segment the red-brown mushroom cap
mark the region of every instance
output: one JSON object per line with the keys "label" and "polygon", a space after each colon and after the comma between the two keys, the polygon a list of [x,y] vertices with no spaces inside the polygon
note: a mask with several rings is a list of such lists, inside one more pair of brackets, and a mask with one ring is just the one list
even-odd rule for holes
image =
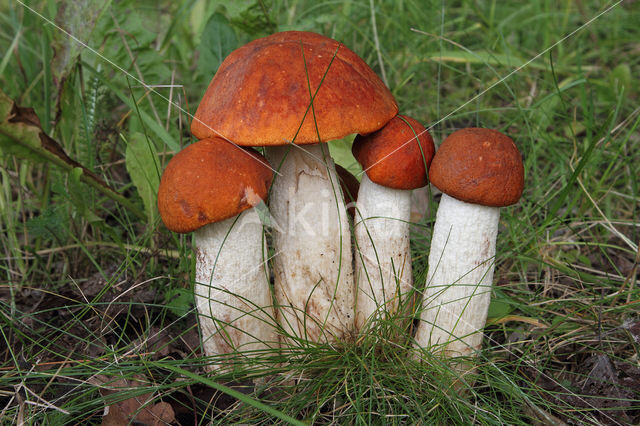
{"label": "red-brown mushroom cap", "polygon": [[480,128],[469,128],[459,130],[448,136],[440,146],[432,162],[429,174],[431,183],[448,195],[462,201],[488,206],[501,207],[516,203],[520,199],[524,185],[524,171],[521,155],[511,138],[495,130]]}
{"label": "red-brown mushroom cap", "polygon": [[356,136],[352,148],[353,155],[362,166],[370,180],[380,185],[391,188],[408,190],[424,186],[428,183],[427,176],[427,170],[431,163],[435,149],[433,139],[422,124],[410,117],[398,115],[382,128],[374,133],[364,136],[360,135]]}
{"label": "red-brown mushroom cap", "polygon": [[[340,138],[353,133],[369,133],[378,129],[397,114],[398,108],[393,95],[371,68],[355,53],[339,42],[316,33],[291,31],[279,33],[253,41],[234,51],[224,60],[210,84],[197,110],[191,126],[192,134],[200,139],[218,135],[243,146],[281,145],[293,141],[297,144],[317,143]],[[313,109],[308,108],[314,93]]]}
{"label": "red-brown mushroom cap", "polygon": [[232,217],[253,206],[266,198],[273,175],[266,159],[254,150],[240,148],[220,138],[208,138],[189,145],[172,158],[163,173],[158,192],[158,208],[163,221],[168,229],[177,232],[185,233],[193,231],[205,225]]}

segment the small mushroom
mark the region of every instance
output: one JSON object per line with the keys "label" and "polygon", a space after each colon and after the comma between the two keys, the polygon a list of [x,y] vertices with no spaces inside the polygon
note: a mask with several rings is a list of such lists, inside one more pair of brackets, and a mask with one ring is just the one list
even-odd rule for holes
{"label": "small mushroom", "polygon": [[[432,237],[426,286],[422,303],[421,320],[417,328],[416,343],[418,347],[427,348],[446,357],[468,356],[480,349],[483,337],[481,330],[485,324],[490,300],[500,208],[516,203],[521,198],[524,182],[524,171],[521,156],[515,144],[510,138],[495,130],[479,128],[469,128],[454,132],[441,144],[432,162],[429,174],[431,183],[443,192],[438,209]],[[460,369],[466,370],[465,364],[460,364]]]}
{"label": "small mushroom", "polygon": [[413,286],[409,234],[411,190],[424,186],[428,183],[427,172],[435,150],[433,140],[425,128],[413,118],[399,115],[395,117],[383,128],[366,136],[357,135],[352,150],[354,155],[365,171],[357,197],[355,222],[357,299],[356,306],[356,327],[359,331],[369,321],[385,317],[396,310],[402,297],[406,297]]}
{"label": "small mushroom", "polygon": [[[275,330],[275,318],[265,256],[265,244],[262,224],[254,207],[265,199],[272,180],[272,172],[265,158],[253,150],[240,148],[220,138],[207,138],[186,147],[171,159],[162,176],[158,194],[158,208],[163,221],[168,229],[182,233],[195,232],[194,240],[196,261],[195,296],[205,355],[212,356],[237,352],[249,355],[265,349],[278,347],[278,339]],[[216,361],[210,366],[213,370],[231,362],[231,357],[224,361]]]}

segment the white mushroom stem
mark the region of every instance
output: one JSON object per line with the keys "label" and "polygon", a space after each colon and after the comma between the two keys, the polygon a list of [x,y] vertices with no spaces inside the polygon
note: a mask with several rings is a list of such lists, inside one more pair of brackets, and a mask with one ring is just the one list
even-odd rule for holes
{"label": "white mushroom stem", "polygon": [[196,261],[196,273],[195,296],[203,342],[204,353],[209,356],[234,353],[234,357],[223,357],[214,359],[210,369],[217,369],[231,362],[239,354],[250,356],[266,349],[278,347],[272,296],[268,282],[263,228],[255,208],[251,208],[232,218],[205,226],[195,231]]}
{"label": "white mushroom stem", "polygon": [[499,216],[499,208],[466,203],[442,193],[433,233],[429,258],[429,267],[422,305],[421,320],[417,330],[416,343],[419,347],[427,348],[446,357],[469,356],[481,348],[483,334],[482,330],[486,321],[490,299],[494,267],[495,250]]}
{"label": "white mushroom stem", "polygon": [[356,205],[355,235],[357,244],[356,257],[356,280],[357,286],[356,319],[356,328],[360,331],[368,321],[386,317],[393,314],[412,288],[412,272],[409,242],[409,228],[411,197],[411,191],[384,187],[373,182],[364,174],[361,182]]}
{"label": "white mushroom stem", "polygon": [[265,150],[267,159],[280,173],[274,179],[269,200],[270,210],[273,220],[274,269],[275,279],[274,288],[279,308],[278,319],[285,333],[307,341],[320,342],[329,342],[348,339],[353,333],[354,303],[354,287],[352,267],[351,236],[348,218],[336,172],[326,144],[272,147]]}

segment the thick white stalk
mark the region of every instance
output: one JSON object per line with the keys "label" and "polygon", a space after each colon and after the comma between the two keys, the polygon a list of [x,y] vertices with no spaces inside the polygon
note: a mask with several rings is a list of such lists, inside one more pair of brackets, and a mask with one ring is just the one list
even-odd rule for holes
{"label": "thick white stalk", "polygon": [[269,201],[273,224],[275,292],[279,307],[278,319],[285,332],[308,341],[323,342],[349,339],[353,334],[354,302],[354,287],[352,265],[351,238],[348,218],[334,164],[329,155],[326,144],[315,145],[270,147],[265,150],[267,159],[280,173],[274,179]]}
{"label": "thick white stalk", "polygon": [[485,324],[489,306],[494,268],[495,247],[499,217],[499,208],[466,203],[442,193],[434,227],[429,257],[429,267],[422,305],[421,320],[417,330],[416,342],[419,347],[430,347],[433,351],[446,357],[467,356],[480,349],[483,335],[481,331]]}
{"label": "thick white stalk", "polygon": [[[239,352],[250,356],[251,352],[278,347],[272,296],[268,282],[263,228],[256,210],[252,208],[243,212],[238,216],[216,223],[205,226],[195,231],[196,261],[196,273],[195,296],[203,342],[204,352],[209,356]],[[222,367],[224,363],[211,365],[212,369]]]}
{"label": "thick white stalk", "polygon": [[356,319],[356,327],[359,331],[370,318],[383,318],[395,311],[400,303],[412,288],[412,272],[409,242],[409,228],[411,197],[411,191],[388,188],[374,183],[364,173],[358,194],[355,224],[355,233],[357,244],[355,273],[357,286]]}

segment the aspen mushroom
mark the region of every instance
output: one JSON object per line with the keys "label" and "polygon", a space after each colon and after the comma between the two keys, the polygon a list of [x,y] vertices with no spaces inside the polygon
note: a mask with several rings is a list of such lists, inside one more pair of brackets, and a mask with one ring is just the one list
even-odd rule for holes
{"label": "aspen mushroom", "polygon": [[[265,158],[253,150],[237,147],[220,138],[207,138],[186,147],[171,159],[162,175],[158,193],[158,208],[163,221],[168,229],[182,233],[195,232],[196,277],[195,296],[205,355],[211,356],[238,352],[250,354],[261,350],[278,347],[272,298],[266,271],[265,248],[262,224],[254,207],[265,199],[272,180],[272,172]],[[227,361],[215,361],[211,369],[221,368]]]}
{"label": "aspen mushroom", "polygon": [[[485,324],[490,300],[500,208],[516,203],[520,198],[523,190],[524,172],[520,153],[510,138],[495,130],[479,128],[469,128],[455,131],[441,144],[432,162],[429,174],[430,182],[443,192],[437,212],[431,243],[427,281],[422,304],[421,320],[417,328],[416,343],[418,347],[427,348],[446,357],[468,356],[480,349],[483,337],[481,331]],[[458,369],[465,370],[469,367],[461,362]]]}
{"label": "aspen mushroom", "polygon": [[354,298],[350,228],[334,165],[325,142],[355,133],[370,133],[381,127],[397,113],[397,105],[390,91],[360,57],[339,42],[315,33],[290,31],[279,33],[253,41],[231,53],[223,62],[213,78],[197,111],[191,127],[192,133],[199,138],[219,134],[239,145],[250,146],[265,146],[265,154],[277,172],[270,194],[269,203],[273,224],[275,292],[279,307],[278,318],[285,333],[303,341],[326,342],[349,339],[353,332]]}
{"label": "aspen mushroom", "polygon": [[356,204],[355,233],[356,243],[356,281],[357,287],[356,326],[360,331],[368,321],[385,317],[396,310],[402,297],[407,295],[413,285],[409,235],[411,190],[424,186],[428,183],[427,172],[435,150],[433,140],[425,128],[413,118],[399,115],[395,117],[381,129],[369,135],[356,137],[352,149],[354,156],[366,172],[362,178]]}

